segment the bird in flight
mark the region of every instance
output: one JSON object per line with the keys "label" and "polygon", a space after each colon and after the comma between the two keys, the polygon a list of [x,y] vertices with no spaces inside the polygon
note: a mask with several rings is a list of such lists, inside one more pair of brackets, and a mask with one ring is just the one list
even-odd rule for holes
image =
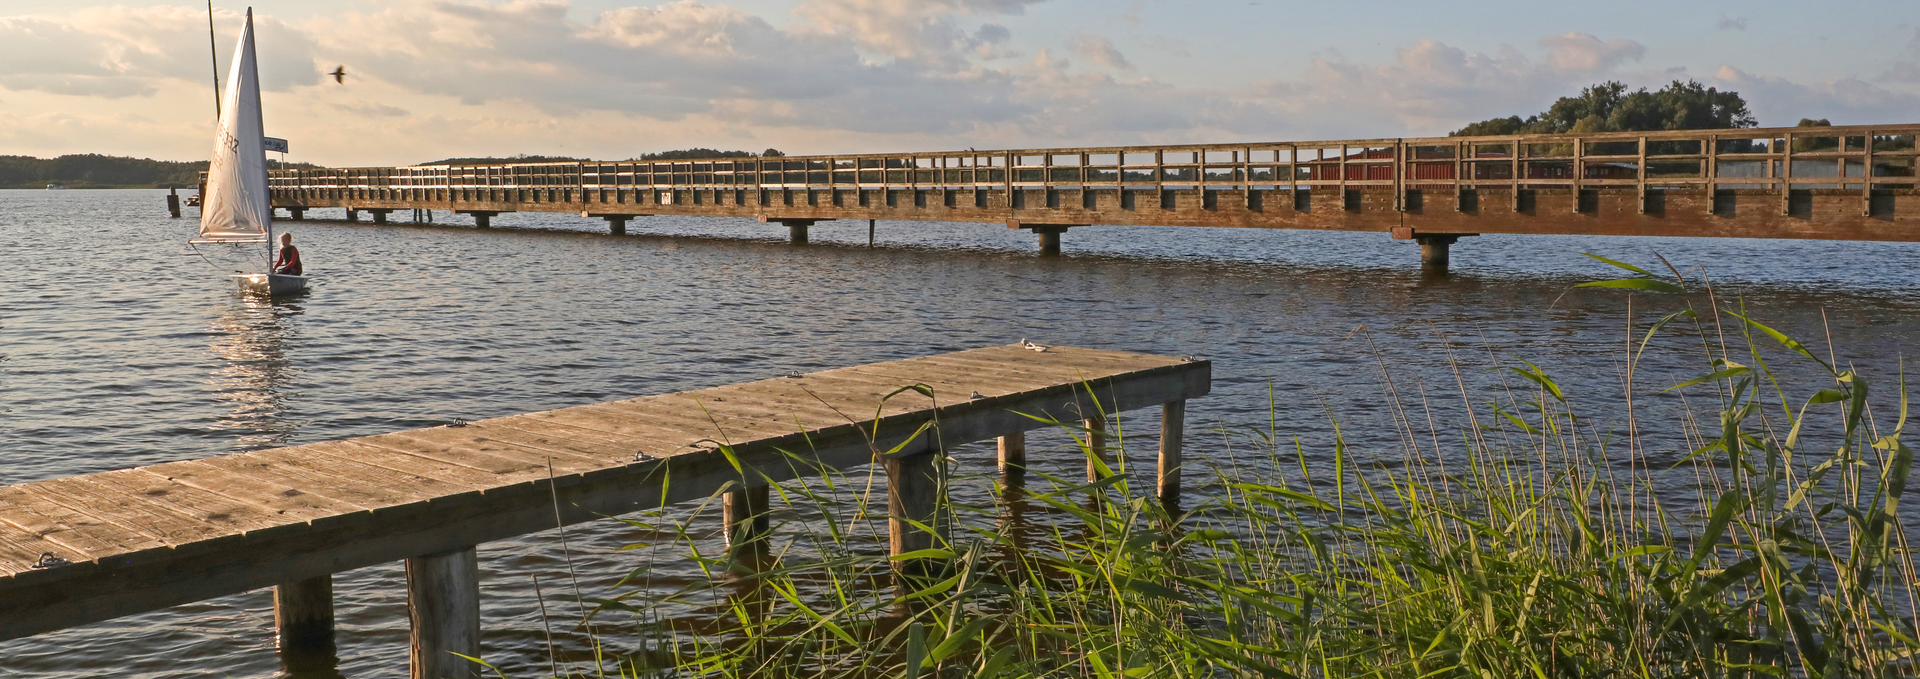
{"label": "bird in flight", "polygon": [[336,83],[344,84],[344,78],[346,75],[343,64],[335,68],[337,69],[325,75],[331,75],[336,81]]}

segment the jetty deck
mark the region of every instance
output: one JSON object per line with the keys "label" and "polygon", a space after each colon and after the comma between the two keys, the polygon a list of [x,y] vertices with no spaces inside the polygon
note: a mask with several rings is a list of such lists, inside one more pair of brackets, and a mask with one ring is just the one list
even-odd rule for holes
{"label": "jetty deck", "polygon": [[1184,401],[1209,393],[1212,367],[1204,360],[1070,347],[1034,351],[1013,344],[393,433],[176,462],[0,487],[0,639],[11,639],[275,585],[281,646],[332,645],[331,574],[406,559],[413,619],[414,676],[468,676],[473,669],[448,652],[479,653],[477,544],[725,493],[729,528],[763,529],[766,486],[783,480],[878,462],[887,468],[894,553],[930,548],[941,536],[918,531],[908,518],[936,527],[943,481],[937,453],[954,445],[1000,438],[1002,465],[1022,465],[1025,431],[1050,426],[1027,415],[1100,425],[1110,413],[1164,405],[1160,479],[1163,494],[1177,493]]}

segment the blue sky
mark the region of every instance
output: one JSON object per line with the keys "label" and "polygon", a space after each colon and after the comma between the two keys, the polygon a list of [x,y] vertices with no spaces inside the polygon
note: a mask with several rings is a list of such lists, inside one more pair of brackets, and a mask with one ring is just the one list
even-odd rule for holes
{"label": "blue sky", "polygon": [[[1803,116],[1866,124],[1920,122],[1920,2],[1745,3],[1117,2],[1066,0],[751,0],[641,4],[614,0],[325,2],[258,1],[269,133],[295,140],[293,157],[331,165],[409,163],[455,155],[562,154],[614,158],[684,146],[834,152],[1441,135],[1467,121],[1535,111],[1587,84],[1615,78],[1637,86],[1689,78],[1745,94],[1763,125],[1791,125]],[[204,158],[212,121],[204,5],[158,2],[105,3],[0,1],[0,154],[116,153],[178,159]],[[243,5],[218,3],[223,63]],[[344,86],[319,77],[337,63],[353,74]]]}

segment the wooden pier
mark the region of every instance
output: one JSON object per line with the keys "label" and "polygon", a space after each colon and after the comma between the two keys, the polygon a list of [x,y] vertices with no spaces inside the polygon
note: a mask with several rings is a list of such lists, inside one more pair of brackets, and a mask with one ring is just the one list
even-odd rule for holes
{"label": "wooden pier", "polygon": [[483,228],[500,213],[559,212],[606,220],[610,233],[625,234],[634,220],[653,215],[735,216],[788,227],[793,244],[806,244],[808,227],[825,220],[860,219],[984,222],[1033,231],[1043,254],[1057,254],[1065,231],[1091,225],[1189,226],[1371,231],[1420,242],[1424,263],[1444,269],[1450,245],[1462,237],[1487,233],[1725,237],[1920,242],[1920,189],[1916,189],[1916,124],[1479,137],[1410,138],[655,161],[583,162],[281,170],[270,173],[274,205],[299,218],[310,208],[347,208],[351,219],[366,211],[378,222],[397,209],[434,209],[469,215]]}
{"label": "wooden pier", "polygon": [[404,559],[412,623],[412,677],[478,677],[477,666],[452,654],[481,655],[477,544],[706,497],[723,490],[729,536],[737,540],[765,531],[766,486],[788,479],[878,462],[887,473],[892,551],[898,554],[934,546],[945,537],[913,526],[939,526],[945,475],[937,453],[956,445],[999,438],[1002,467],[1024,465],[1024,431],[1050,426],[1026,415],[1103,424],[1112,413],[1160,406],[1163,420],[1158,484],[1163,493],[1177,493],[1185,401],[1209,393],[1212,367],[1208,361],[1070,347],[1034,351],[1014,344],[479,421],[0,487],[0,641],[272,586],[281,648],[333,648],[331,574]]}

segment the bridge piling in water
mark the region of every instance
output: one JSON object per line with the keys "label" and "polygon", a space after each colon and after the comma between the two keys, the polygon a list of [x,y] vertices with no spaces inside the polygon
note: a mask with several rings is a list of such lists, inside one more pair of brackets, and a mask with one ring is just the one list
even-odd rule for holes
{"label": "bridge piling in water", "polygon": [[490,221],[492,217],[497,215],[504,211],[490,210],[455,210],[455,214],[463,214],[471,216],[475,221],[475,228],[490,228]]}
{"label": "bridge piling in water", "polygon": [[1444,274],[1448,272],[1450,257],[1450,246],[1458,240],[1459,236],[1455,235],[1419,235],[1414,238],[1421,248],[1421,263],[1423,271],[1432,274]]}
{"label": "bridge piling in water", "polygon": [[[947,544],[946,455],[954,446],[999,438],[1010,485],[1024,462],[1024,432],[1064,421],[1161,406],[1165,433],[1178,404],[1210,392],[1211,366],[1206,361],[1055,345],[1042,353],[1007,345],[402,432],[0,486],[0,641],[275,586],[276,628],[289,668],[303,652],[332,657],[332,574],[400,560],[406,564],[413,678],[473,677],[481,667],[454,654],[480,657],[478,544],[713,496],[720,491],[730,551],[748,555],[767,546],[770,483],[880,462],[888,478],[889,550],[898,556]],[[903,576],[945,569],[938,558],[896,561]],[[1161,488],[1177,456],[1163,439]],[[840,414],[875,412],[864,422]]]}

